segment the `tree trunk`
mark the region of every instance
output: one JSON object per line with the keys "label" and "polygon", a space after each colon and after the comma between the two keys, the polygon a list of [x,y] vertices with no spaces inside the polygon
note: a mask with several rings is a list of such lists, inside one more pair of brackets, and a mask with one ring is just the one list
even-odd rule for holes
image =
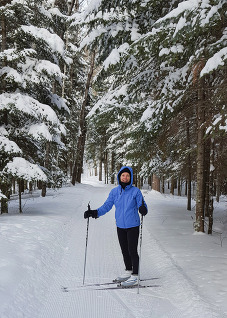
{"label": "tree trunk", "polygon": [[175,180],[172,176],[171,181],[171,187],[170,192],[173,196],[174,195],[175,181]]}
{"label": "tree trunk", "polygon": [[[46,144],[46,149],[45,158],[44,167],[48,169],[49,167],[50,150],[50,142],[47,141]],[[42,182],[42,190],[41,194],[43,198],[44,197],[46,196],[46,190],[47,186],[46,182]]]}
{"label": "tree trunk", "polygon": [[137,169],[133,167],[134,174],[133,178],[133,182],[137,188],[138,182],[137,173]]}
{"label": "tree trunk", "polygon": [[72,13],[73,8],[75,5],[75,10],[78,11],[79,7],[79,1],[77,0],[72,0],[70,5],[69,6],[68,15],[70,16]]}
{"label": "tree trunk", "polygon": [[115,160],[115,155],[113,151],[112,150],[111,157],[111,184],[114,184],[114,179],[115,181],[114,174]]}
{"label": "tree trunk", "polygon": [[165,178],[163,175],[162,180],[162,192],[164,195],[165,191]]}
{"label": "tree trunk", "polygon": [[[214,171],[213,167],[212,168],[210,172],[209,192],[209,202],[208,215],[209,221],[208,230],[208,234],[212,234],[213,220],[213,212],[214,208],[213,203],[214,189]],[[212,140],[211,145],[212,153],[211,158],[211,162],[212,166],[213,166],[214,166],[214,160],[215,162],[214,156],[215,158],[214,151],[214,143]]]}
{"label": "tree trunk", "polygon": [[23,180],[21,179],[18,180],[19,192],[19,213],[22,213],[22,200],[21,196],[22,190],[22,186]]}
{"label": "tree trunk", "polygon": [[0,187],[2,194],[3,194],[7,197],[5,198],[1,198],[1,214],[6,213],[8,213],[8,201],[10,198],[11,184],[9,184],[6,182],[7,183],[2,183],[1,182]]}
{"label": "tree trunk", "polygon": [[205,146],[205,150],[204,167],[204,187],[205,191],[204,196],[204,213],[205,217],[209,217],[209,211],[210,193],[210,146],[211,142],[210,138],[206,138],[204,145]]}
{"label": "tree trunk", "polygon": [[221,193],[220,188],[220,177],[219,168],[217,168],[216,177],[216,201],[219,202],[220,202],[220,197]]}
{"label": "tree trunk", "polygon": [[86,123],[87,107],[89,103],[89,91],[91,84],[92,77],[94,68],[95,53],[93,51],[91,58],[90,70],[88,74],[85,90],[84,100],[83,101],[81,109],[80,118],[80,133],[77,144],[76,152],[76,156],[73,170],[72,179],[72,184],[75,185],[76,181],[80,183],[81,181],[81,177],[83,165],[84,147],[85,146],[86,134],[87,130]]}
{"label": "tree trunk", "polygon": [[109,152],[105,151],[104,156],[104,162],[105,176],[105,184],[108,184],[108,153]]}
{"label": "tree trunk", "polygon": [[204,232],[204,195],[205,191],[204,186],[204,172],[205,150],[204,140],[205,132],[205,114],[204,91],[204,87],[203,79],[198,79],[198,90],[197,113],[197,171],[196,169],[197,175],[197,179],[196,202],[196,217],[195,230],[199,232]]}
{"label": "tree trunk", "polygon": [[149,175],[148,180],[148,184],[152,189],[152,177],[153,176]]}
{"label": "tree trunk", "polygon": [[187,147],[188,151],[187,162],[187,178],[186,187],[187,193],[186,191],[187,199],[187,210],[191,211],[191,197],[192,193],[191,184],[191,171],[192,169],[191,164],[192,166],[191,160],[190,147],[191,149],[190,134],[190,129],[189,120],[187,117],[186,122],[186,133]]}
{"label": "tree trunk", "polygon": [[189,195],[188,194],[188,182],[186,178],[185,183],[185,196]]}
{"label": "tree trunk", "polygon": [[181,196],[181,178],[179,175],[178,180],[177,186],[178,192],[178,196]]}
{"label": "tree trunk", "polygon": [[6,213],[8,213],[8,199],[2,198],[1,199],[1,214]]}
{"label": "tree trunk", "polygon": [[137,178],[138,182],[138,185],[137,185],[140,190],[141,188],[141,178],[139,174]]}
{"label": "tree trunk", "polygon": [[96,160],[94,162],[94,175],[97,176],[98,176],[98,172]]}
{"label": "tree trunk", "polygon": [[160,178],[158,177],[154,174],[153,173],[152,180],[152,189],[156,191],[160,192]]}
{"label": "tree trunk", "polygon": [[216,194],[216,201],[218,202],[220,201],[221,189],[221,172],[222,160],[220,158],[222,157],[218,154],[222,154],[223,152],[223,145],[221,141],[220,144],[217,149],[216,158],[217,165],[216,166],[216,180],[215,184]]}
{"label": "tree trunk", "polygon": [[99,181],[102,181],[102,177],[103,171],[102,173],[103,168],[102,170],[103,158],[103,146],[102,141],[100,147],[100,151],[99,166]]}

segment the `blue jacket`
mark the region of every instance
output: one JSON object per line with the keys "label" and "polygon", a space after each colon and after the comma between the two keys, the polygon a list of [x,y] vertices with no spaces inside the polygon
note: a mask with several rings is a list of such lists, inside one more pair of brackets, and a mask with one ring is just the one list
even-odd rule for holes
{"label": "blue jacket", "polygon": [[[120,170],[117,176],[118,183],[119,185],[111,190],[107,199],[101,207],[97,209],[98,213],[98,217],[103,215],[110,211],[114,204],[115,206],[115,215],[116,223],[117,227],[122,228],[128,228],[135,227],[140,225],[140,219],[138,209],[142,204],[143,197],[141,191],[136,187],[132,186],[133,180],[133,173],[132,168],[128,167],[127,168],[130,170],[131,176],[130,184],[123,189],[119,182],[119,175],[121,171],[126,167],[124,165]],[[145,206],[147,207],[146,203],[144,202]]]}

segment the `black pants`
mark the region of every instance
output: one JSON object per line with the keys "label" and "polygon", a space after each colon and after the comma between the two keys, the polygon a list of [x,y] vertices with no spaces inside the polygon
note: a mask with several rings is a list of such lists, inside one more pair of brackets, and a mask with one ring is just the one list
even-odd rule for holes
{"label": "black pants", "polygon": [[138,274],[139,258],[137,250],[139,234],[139,226],[137,227],[129,228],[127,229],[117,228],[118,237],[125,265],[126,270],[132,270],[132,274]]}

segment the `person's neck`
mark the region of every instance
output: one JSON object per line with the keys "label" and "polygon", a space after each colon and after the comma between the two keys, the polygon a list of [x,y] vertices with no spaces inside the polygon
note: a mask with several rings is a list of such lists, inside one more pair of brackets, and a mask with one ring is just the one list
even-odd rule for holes
{"label": "person's neck", "polygon": [[128,184],[129,186],[130,184],[130,182],[124,183],[126,182],[121,182],[121,186],[124,190]]}

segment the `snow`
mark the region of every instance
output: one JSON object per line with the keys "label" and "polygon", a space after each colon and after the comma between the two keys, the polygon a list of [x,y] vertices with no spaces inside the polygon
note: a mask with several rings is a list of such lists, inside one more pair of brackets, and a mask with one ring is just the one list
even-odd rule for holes
{"label": "snow", "polygon": [[200,74],[201,77],[206,74],[207,74],[221,66],[224,66],[225,62],[227,59],[227,47],[223,48],[218,52],[214,54],[211,58],[209,58],[205,65]]}
{"label": "snow", "polygon": [[29,26],[24,25],[21,27],[24,32],[30,34],[35,37],[40,39],[48,43],[48,45],[54,52],[58,52],[59,54],[63,56],[65,51],[64,49],[65,49],[64,41],[56,34],[54,34],[50,33],[47,29],[41,28],[36,27],[31,25]]}
{"label": "snow", "polygon": [[187,0],[189,1],[184,1],[178,4],[178,7],[167,14],[162,18],[158,19],[156,23],[159,23],[168,19],[176,17],[183,13],[184,13],[185,10],[192,10],[198,7],[200,1],[196,0]]}
{"label": "snow", "polygon": [[6,164],[5,168],[3,169],[2,173],[10,174],[15,177],[24,179],[28,181],[37,180],[47,181],[47,177],[41,169],[37,164],[33,164],[29,162],[23,158],[19,157],[14,157],[13,160]]}
{"label": "snow", "polygon": [[138,25],[135,23],[134,22],[132,27],[131,34],[131,41],[135,41],[139,39],[140,37],[141,39],[141,35],[138,31]]}
{"label": "snow", "polygon": [[95,10],[99,10],[98,9],[101,3],[101,0],[89,0],[91,1],[87,1],[86,14],[88,14],[93,11]]}
{"label": "snow", "polygon": [[34,124],[30,126],[28,130],[28,134],[31,134],[34,138],[38,140],[43,138],[47,140],[48,141],[52,141],[53,139],[53,138],[48,128],[45,124],[46,123],[41,123],[39,124]]}
{"label": "snow", "polygon": [[162,48],[160,52],[159,51],[159,55],[160,57],[164,55],[169,55],[170,52],[175,53],[182,53],[184,51],[184,47],[180,44],[176,45],[175,45],[170,48]]}
{"label": "snow", "polygon": [[22,151],[15,142],[8,139],[7,137],[1,136],[1,130],[0,132],[0,149],[1,153],[3,151],[9,153],[22,153]]}
{"label": "snow", "polygon": [[0,198],[6,198],[4,199],[8,198],[3,194],[2,193],[0,189]]}
{"label": "snow", "polygon": [[[7,318],[59,318],[96,318],[153,318],[179,318],[222,318],[227,317],[227,306],[226,302],[227,284],[226,268],[227,264],[227,242],[226,238],[227,226],[226,197],[222,197],[221,203],[215,203],[215,213],[214,224],[219,231],[211,236],[205,235],[194,235],[193,224],[194,213],[186,210],[186,198],[168,195],[149,190],[142,190],[149,207],[149,214],[144,218],[141,263],[141,278],[148,279],[147,283],[154,286],[140,290],[139,295],[135,289],[123,290],[97,290],[89,283],[109,282],[123,270],[123,263],[117,240],[114,217],[114,209],[106,215],[96,220],[90,219],[85,280],[85,286],[81,287],[83,278],[87,221],[82,217],[89,201],[93,210],[103,203],[113,186],[101,183],[87,171],[83,177],[83,183],[65,187],[55,191],[49,189],[45,198],[40,197],[40,192],[36,192],[31,196],[24,194],[23,203],[23,214],[18,214],[18,199],[9,202],[10,214],[0,216],[0,252],[1,256],[0,271],[0,318]],[[67,286],[72,290],[67,293],[62,292],[61,286]]]}
{"label": "snow", "polygon": [[79,48],[80,50],[84,48],[86,46],[90,44],[98,37],[102,35],[102,34],[107,32],[108,31],[104,28],[99,27],[98,29],[95,29],[90,32],[88,36],[87,36],[82,40],[80,44],[80,48]]}
{"label": "snow", "polygon": [[14,93],[4,93],[0,95],[0,110],[6,109],[8,110],[12,110],[12,106],[13,104],[14,108],[24,113],[32,116],[36,118],[38,118],[41,116],[51,122],[55,124],[59,124],[59,121],[56,114],[52,108],[49,105],[43,104],[39,102],[33,98],[27,95],[18,92]]}
{"label": "snow", "polygon": [[103,66],[106,71],[110,65],[112,65],[117,64],[120,60],[120,58],[121,54],[125,53],[129,48],[129,44],[127,43],[125,43],[121,45],[120,44],[119,48],[114,48],[106,59],[103,63]]}
{"label": "snow", "polygon": [[107,58],[103,63],[104,69],[107,70],[107,69],[111,63],[111,65],[117,64],[120,60],[120,55],[117,48],[113,49]]}
{"label": "snow", "polygon": [[180,31],[183,27],[184,29],[184,27],[186,24],[186,18],[184,17],[180,17],[180,18],[177,24],[177,25],[173,36],[174,38],[178,31]]}
{"label": "snow", "polygon": [[202,22],[201,20],[201,26],[203,26],[207,24],[209,24],[211,18],[216,14],[218,10],[218,6],[212,6],[209,12],[206,11],[208,10],[204,10],[201,12],[201,16],[202,20],[201,18]]}
{"label": "snow", "polygon": [[23,77],[22,81],[26,80],[27,81],[31,81],[35,83],[39,83],[40,81],[40,74],[45,73],[46,73],[50,76],[54,76],[57,78],[61,78],[63,74],[62,74],[60,69],[59,66],[47,60],[41,60],[37,61],[36,59],[26,57],[26,62],[20,63],[17,65],[22,69]]}
{"label": "snow", "polygon": [[118,103],[116,99],[117,98],[120,96],[127,96],[127,89],[128,85],[126,84],[124,85],[119,87],[112,91],[111,90],[103,97],[96,103],[88,114],[87,117],[94,115],[96,111],[96,110],[100,109],[99,110],[103,107],[108,106],[108,111],[111,109],[109,108],[118,107],[116,106],[120,107],[120,105],[118,105]]}

